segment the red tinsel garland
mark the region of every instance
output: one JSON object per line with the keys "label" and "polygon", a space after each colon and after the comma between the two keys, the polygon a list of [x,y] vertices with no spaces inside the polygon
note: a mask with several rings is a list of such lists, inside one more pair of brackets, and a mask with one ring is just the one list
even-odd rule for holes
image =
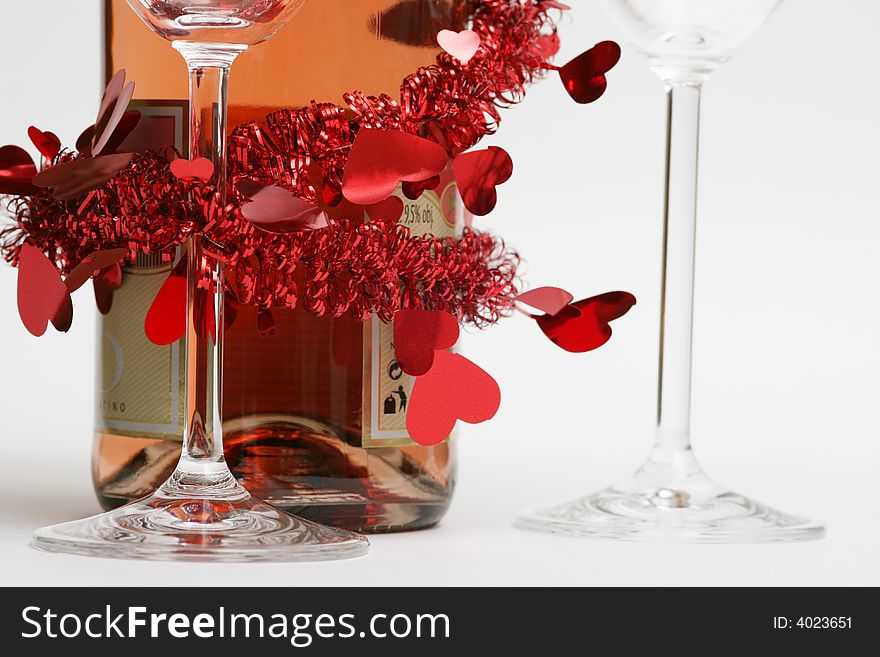
{"label": "red tinsel garland", "polygon": [[[398,129],[436,141],[453,157],[494,131],[499,119],[498,108],[521,100],[525,85],[550,67],[547,60],[558,48],[554,27],[541,0],[486,0],[475,3],[471,25],[482,41],[477,55],[465,65],[446,53],[438,55],[436,64],[422,69],[404,79],[399,100],[350,92],[343,97],[348,107],[325,104],[271,113],[261,125],[253,123],[238,127],[230,138],[228,207],[216,207],[215,189],[197,180],[180,180],[169,172],[170,153],[142,153],[105,185],[76,200],[57,201],[45,188],[11,201],[8,209],[17,224],[0,230],[0,248],[5,259],[15,265],[21,244],[26,241],[48,253],[63,272],[96,250],[124,246],[133,258],[138,252],[159,253],[170,262],[177,247],[195,232],[205,234],[214,255],[227,262],[229,284],[238,300],[265,308],[302,306],[313,315],[351,314],[362,319],[374,312],[387,321],[399,308],[420,307],[445,310],[476,324],[491,323],[512,308],[518,259],[498,238],[468,230],[460,240],[413,237],[404,226],[363,222],[360,216],[338,216],[328,229],[289,235],[272,234],[259,229],[241,217],[242,197],[235,185],[244,180],[282,187],[307,200],[332,206],[341,202],[341,181],[351,144],[360,128]],[[52,161],[53,165],[80,157],[65,150]]]}

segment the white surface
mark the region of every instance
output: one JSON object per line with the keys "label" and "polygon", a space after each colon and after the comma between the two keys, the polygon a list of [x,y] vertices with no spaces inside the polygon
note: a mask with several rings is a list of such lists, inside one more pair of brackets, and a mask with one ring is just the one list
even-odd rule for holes
{"label": "white surface", "polygon": [[[80,293],[72,333],[31,339],[15,317],[15,271],[0,266],[3,450],[0,463],[0,582],[7,584],[195,585],[209,581],[243,585],[628,584],[880,584],[878,505],[874,479],[880,453],[878,312],[880,172],[880,87],[878,80],[880,5],[869,0],[790,0],[759,34],[708,83],[705,100],[698,251],[694,418],[697,454],[717,479],[766,503],[827,522],[828,538],[807,544],[733,547],[620,544],[561,538],[513,530],[510,523],[524,506],[572,499],[625,475],[642,460],[651,441],[656,370],[663,114],[663,91],[640,59],[627,48],[604,99],[586,108],[569,103],[554,79],[535,86],[524,106],[505,113],[503,130],[490,142],[506,146],[518,168],[489,224],[527,257],[530,285],[558,284],[582,296],[623,288],[639,296],[639,305],[615,326],[615,337],[603,350],[581,356],[567,355],[546,342],[528,320],[517,317],[486,333],[466,337],[466,351],[500,380],[505,398],[500,416],[490,424],[463,430],[460,485],[453,508],[441,527],[430,532],[374,538],[372,556],[352,562],[290,566],[203,566],[105,561],[40,554],[26,547],[32,528],[97,512],[89,481],[94,325],[89,291]],[[44,3],[4,3],[3,103],[0,107],[0,143],[25,143],[28,123],[57,131],[68,144],[93,117],[99,85],[99,3],[54,1],[50,15]],[[574,16],[563,25],[564,60],[601,39],[621,36],[592,1],[576,0]]]}

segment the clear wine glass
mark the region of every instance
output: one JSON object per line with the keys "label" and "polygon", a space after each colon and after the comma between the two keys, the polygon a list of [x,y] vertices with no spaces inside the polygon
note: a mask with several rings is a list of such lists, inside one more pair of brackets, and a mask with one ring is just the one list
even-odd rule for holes
{"label": "clear wine glass", "polygon": [[[187,300],[185,422],[181,457],[174,473],[153,495],[103,514],[38,530],[32,544],[41,550],[123,558],[230,561],[300,561],[348,558],[366,554],[369,545],[365,536],[300,519],[254,498],[234,479],[224,459],[221,418],[223,319],[223,266],[204,252],[201,236],[193,236],[187,242],[188,273]],[[238,53],[271,37],[307,0],[127,0],[132,9],[159,34],[170,41],[186,60],[190,79],[190,158],[205,157],[214,161],[214,180],[222,196],[225,186],[227,86],[230,68]],[[205,290],[204,281],[215,282],[215,295]]]}
{"label": "clear wine glass", "polygon": [[668,113],[658,409],[656,441],[648,459],[631,479],[570,503],[528,512],[517,522],[520,527],[564,534],[622,539],[715,543],[788,541],[818,538],[825,532],[820,525],[778,511],[715,484],[703,471],[692,452],[690,434],[692,333],[700,100],[703,83],[775,10],[782,0],[604,0],[608,9],[621,22],[631,40],[666,86]]}

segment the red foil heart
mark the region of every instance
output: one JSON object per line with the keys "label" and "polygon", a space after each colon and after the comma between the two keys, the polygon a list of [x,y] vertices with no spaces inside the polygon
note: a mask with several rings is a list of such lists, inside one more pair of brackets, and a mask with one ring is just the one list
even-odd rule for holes
{"label": "red foil heart", "polygon": [[[20,249],[18,269],[17,303],[20,317],[27,330],[33,335],[38,337],[44,334],[50,321],[59,315],[59,322],[62,326],[70,324],[65,317],[69,300],[69,293],[56,267],[42,251],[25,242]],[[68,312],[72,320],[72,307]]]}
{"label": "red foil heart", "polygon": [[0,147],[0,194],[30,195],[37,191],[37,187],[32,182],[37,170],[32,158],[22,147],[11,145]]}
{"label": "red foil heart", "polygon": [[134,82],[125,83],[125,69],[119,69],[108,84],[105,90],[94,127],[90,154],[96,156],[102,153],[116,130],[126,111],[134,91]]}
{"label": "red foil heart", "polygon": [[428,373],[415,379],[407,414],[407,430],[413,440],[421,445],[437,445],[449,436],[458,420],[473,424],[484,422],[494,417],[500,407],[501,397],[500,389],[493,377],[465,357],[446,351],[437,351],[434,356],[434,364]]}
{"label": "red foil heart", "polygon": [[200,157],[192,160],[188,160],[183,158],[177,158],[170,163],[170,169],[172,174],[179,179],[183,180],[190,179],[199,179],[206,182],[210,180],[214,173],[215,167],[212,161],[204,157]]}
{"label": "red foil heart", "polygon": [[456,157],[453,163],[455,175],[464,204],[470,213],[477,216],[485,216],[493,210],[497,202],[496,187],[509,180],[513,172],[513,161],[504,149],[491,145],[488,149],[468,152]]}
{"label": "red foil heart", "polygon": [[585,104],[598,100],[604,93],[607,87],[607,80],[604,74],[611,70],[619,61],[621,54],[621,50],[618,44],[612,41],[605,41],[597,44],[592,48],[572,60],[558,70],[563,83],[570,96],[578,103]]}
{"label": "red foil heart", "polygon": [[257,227],[270,233],[293,233],[308,230],[313,230],[328,227],[327,215],[316,205],[294,195],[282,188],[274,186],[254,186],[246,183],[238,184],[239,190],[246,194],[251,200],[242,206],[242,216]]}
{"label": "red foil heart", "polygon": [[636,298],[632,294],[625,292],[611,292],[576,302],[565,307],[555,315],[543,315],[535,318],[540,328],[550,340],[563,349],[573,353],[583,353],[599,348],[611,338],[612,330],[608,323],[625,315],[636,302]]}
{"label": "red foil heart", "polygon": [[52,324],[58,332],[66,333],[70,329],[73,320],[74,310],[72,300],[69,293],[63,300],[59,308],[51,319]]}
{"label": "red foil heart", "polygon": [[[141,117],[141,113],[137,110],[128,110],[122,116],[118,124],[105,145],[102,150],[105,154],[114,153],[139,124]],[[92,142],[94,138],[95,125],[91,125],[81,133],[76,142],[76,147],[79,152],[85,155],[91,155]]]}
{"label": "red foil heart", "polygon": [[399,222],[404,210],[404,204],[403,200],[396,196],[391,196],[386,199],[378,203],[367,206],[365,209],[370,220],[380,223],[386,223],[390,224]]}
{"label": "red foil heart", "polygon": [[144,327],[147,338],[153,343],[159,345],[166,345],[174,343],[183,337],[186,331],[186,313],[187,279],[179,265],[171,273],[161,287],[148,312],[145,319]]}
{"label": "red foil heart", "polygon": [[28,127],[28,135],[34,145],[45,159],[51,162],[58,154],[61,148],[61,141],[53,132],[44,132],[33,126]]}
{"label": "red foil heart", "polygon": [[434,362],[435,352],[452,348],[458,340],[460,331],[457,319],[451,314],[441,311],[413,309],[396,311],[393,321],[393,333],[395,357],[402,370],[411,376],[421,376],[430,371]]}
{"label": "red foil heart", "polygon": [[55,188],[54,197],[59,200],[67,200],[75,198],[102,186],[120,171],[129,164],[135,154],[129,153],[108,155],[99,157],[85,157],[53,166],[43,170],[33,178],[33,182],[36,186]]}
{"label": "red foil heart", "polygon": [[377,203],[389,197],[401,181],[418,182],[437,176],[445,167],[448,161],[448,154],[439,144],[420,137],[396,130],[362,128],[355,138],[343,176],[342,189],[344,197],[353,203],[366,206]]}
{"label": "red foil heart", "polygon": [[533,289],[518,295],[515,300],[552,316],[557,314],[572,302],[575,299],[571,293],[561,288],[548,286]]}
{"label": "red foil heart", "polygon": [[127,255],[128,250],[124,248],[118,248],[93,252],[85,257],[80,263],[73,268],[65,280],[65,285],[69,292],[74,292],[94,276],[116,264]]}
{"label": "red foil heart", "polygon": [[481,44],[480,36],[472,30],[467,29],[457,32],[445,29],[439,32],[437,36],[437,42],[446,52],[457,59],[463,64],[467,64],[476,54]]}
{"label": "red foil heart", "polygon": [[402,183],[402,191],[405,197],[414,201],[419,199],[425,190],[435,190],[440,186],[441,180],[440,174],[424,181],[412,182],[406,182]]}
{"label": "red foil heart", "polygon": [[102,270],[92,278],[94,294],[97,308],[102,315],[107,315],[111,310],[114,292],[122,286],[122,271],[121,266],[117,263]]}

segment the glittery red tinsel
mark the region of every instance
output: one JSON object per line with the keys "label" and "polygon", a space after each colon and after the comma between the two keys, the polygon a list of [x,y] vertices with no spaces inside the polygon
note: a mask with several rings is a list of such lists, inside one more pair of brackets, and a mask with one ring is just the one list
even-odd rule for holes
{"label": "glittery red tinsel", "polygon": [[[315,315],[351,314],[362,319],[374,312],[387,321],[397,309],[412,307],[443,309],[476,324],[492,323],[512,309],[518,257],[493,236],[469,230],[459,240],[411,236],[404,226],[362,222],[362,216],[337,218],[328,229],[282,236],[262,231],[242,218],[237,182],[248,180],[283,187],[310,201],[337,199],[348,153],[357,131],[363,127],[397,129],[438,141],[453,157],[496,129],[499,108],[520,101],[526,85],[544,71],[558,44],[553,24],[540,0],[486,0],[474,4],[471,28],[481,36],[481,49],[466,66],[442,52],[435,62],[404,79],[399,100],[353,92],[344,95],[347,107],[325,104],[271,113],[263,122],[238,126],[230,137],[228,206],[217,208],[215,190],[201,182],[179,180],[170,173],[167,154],[149,152],[135,156],[130,165],[102,187],[76,200],[58,201],[45,190],[9,201],[8,211],[16,223],[0,230],[0,250],[7,261],[15,265],[24,240],[44,250],[64,272],[95,250],[125,246],[133,258],[138,252],[160,253],[167,262],[190,235],[201,231],[210,242],[209,250],[228,264],[228,282],[238,300],[264,308],[301,306]],[[53,164],[80,157],[66,150],[56,157]]]}

